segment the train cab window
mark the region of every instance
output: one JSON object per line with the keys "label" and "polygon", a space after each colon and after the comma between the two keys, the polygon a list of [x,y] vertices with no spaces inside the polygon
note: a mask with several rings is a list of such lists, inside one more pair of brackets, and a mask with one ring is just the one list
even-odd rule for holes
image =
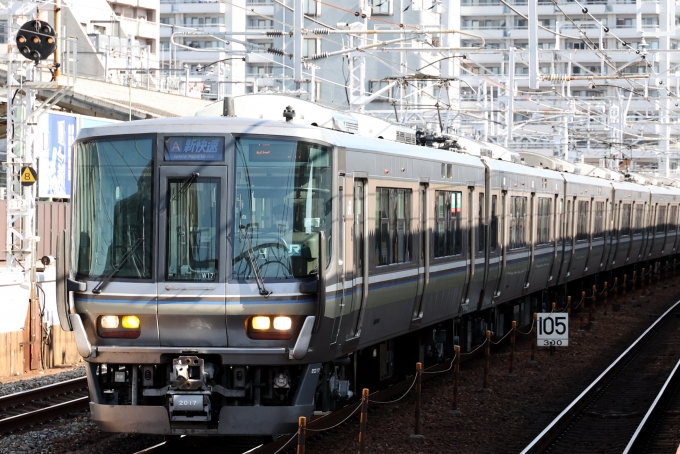
{"label": "train cab window", "polygon": [[434,244],[435,242],[434,253],[435,258],[448,256],[459,255],[462,251],[462,192],[456,191],[435,191],[435,216],[436,222]]}
{"label": "train cab window", "polygon": [[657,209],[657,216],[656,231],[657,233],[661,233],[665,231],[666,217],[666,206],[662,206],[660,205]]}
{"label": "train cab window", "polygon": [[75,260],[74,269],[79,277],[99,278],[116,269],[114,279],[151,279],[154,257],[152,253],[154,238],[153,219],[154,181],[153,138],[145,135],[121,139],[99,139],[77,143],[74,147],[74,171],[80,176],[74,181],[73,218]]}
{"label": "train cab window", "polygon": [[593,237],[595,239],[603,238],[604,234],[604,230],[605,202],[595,202],[594,207],[595,209],[594,214]]}
{"label": "train cab window", "polygon": [[677,206],[671,206],[669,210],[669,216],[667,224],[668,226],[668,231],[674,231],[676,230],[677,220]]}
{"label": "train cab window", "polygon": [[631,225],[631,204],[623,204],[621,211],[620,236],[630,236],[631,232],[630,223]]}
{"label": "train cab window", "polygon": [[537,244],[546,244],[550,242],[550,218],[551,204],[552,200],[549,198],[539,198],[538,201],[537,237]]}
{"label": "train cab window", "polygon": [[516,249],[526,247],[526,221],[527,197],[512,196],[510,203],[510,221],[509,244],[509,249]]}
{"label": "train cab window", "polygon": [[[311,277],[318,273],[320,249],[325,246],[327,253],[326,267],[331,259],[333,236],[331,217],[333,199],[331,195],[332,174],[331,169],[331,149],[326,146],[308,142],[256,136],[236,138],[234,238],[232,275],[234,279],[250,279],[257,273],[265,279],[283,279]],[[319,244],[321,230],[325,231],[326,245]]]}
{"label": "train cab window", "polygon": [[198,178],[188,185],[186,179],[168,179],[168,197],[169,203],[167,233],[167,266],[166,275],[168,281],[189,281],[210,282],[218,280],[218,242],[219,221],[218,206],[221,199],[219,192],[219,178]]}
{"label": "train cab window", "polygon": [[498,238],[498,223],[497,200],[497,195],[492,195],[491,202],[491,208],[490,231],[490,239],[489,237],[490,245],[490,251],[495,252],[497,248]]}
{"label": "train cab window", "polygon": [[411,189],[382,188],[378,187],[376,193],[375,261],[377,266],[411,262],[410,218],[411,212]]}
{"label": "train cab window", "polygon": [[485,248],[485,215],[485,197],[484,193],[479,193],[478,202],[478,252],[484,252]]}
{"label": "train cab window", "polygon": [[644,215],[644,206],[641,204],[636,204],[634,209],[635,214],[633,228],[633,234],[638,235],[642,233],[644,226],[643,227]]}
{"label": "train cab window", "polygon": [[577,228],[576,241],[583,241],[588,239],[588,231],[589,209],[589,201],[578,201],[578,215]]}

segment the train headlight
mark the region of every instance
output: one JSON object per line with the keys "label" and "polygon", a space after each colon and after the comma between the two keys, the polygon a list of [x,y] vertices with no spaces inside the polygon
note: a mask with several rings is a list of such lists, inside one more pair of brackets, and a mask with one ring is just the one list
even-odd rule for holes
{"label": "train headlight", "polygon": [[115,315],[104,315],[99,317],[97,326],[99,336],[105,338],[124,338],[133,339],[138,338],[141,334],[140,326],[141,326],[139,317],[132,315],[125,315],[121,316]]}
{"label": "train headlight", "polygon": [[252,318],[252,328],[255,330],[267,330],[270,328],[271,322],[269,317],[265,316],[257,316]]}
{"label": "train headlight", "polygon": [[105,315],[107,316],[102,316],[100,319],[100,324],[102,328],[109,329],[114,329],[118,328],[119,324],[119,317],[114,315]]}
{"label": "train headlight", "polygon": [[121,322],[122,327],[128,329],[139,329],[140,325],[140,321],[138,317],[133,315],[126,315],[128,316],[123,316]]}
{"label": "train headlight", "polygon": [[292,321],[290,317],[284,316],[279,316],[274,318],[273,325],[274,329],[277,330],[285,331],[291,329],[292,323]]}

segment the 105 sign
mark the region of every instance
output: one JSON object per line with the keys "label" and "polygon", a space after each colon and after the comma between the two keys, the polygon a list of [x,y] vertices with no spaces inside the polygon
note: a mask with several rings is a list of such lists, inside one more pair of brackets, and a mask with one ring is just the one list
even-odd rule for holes
{"label": "105 sign", "polygon": [[569,329],[569,325],[568,313],[537,313],[537,346],[568,346]]}

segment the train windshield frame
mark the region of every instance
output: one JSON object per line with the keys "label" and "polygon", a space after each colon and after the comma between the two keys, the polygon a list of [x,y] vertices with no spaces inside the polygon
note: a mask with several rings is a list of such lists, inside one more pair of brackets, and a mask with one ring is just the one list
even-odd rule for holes
{"label": "train windshield frame", "polygon": [[73,268],[78,278],[97,278],[110,274],[118,279],[151,279],[153,275],[154,216],[153,211],[155,193],[154,188],[154,163],[156,135],[144,135],[105,137],[75,143],[74,151],[74,196],[72,201],[73,219]]}
{"label": "train windshield frame", "polygon": [[266,280],[314,277],[318,272],[319,246],[319,231],[323,230],[326,235],[327,267],[330,263],[332,230],[332,160],[331,147],[323,144],[280,137],[243,135],[235,138],[235,204],[232,278],[239,280],[254,278],[257,272]]}

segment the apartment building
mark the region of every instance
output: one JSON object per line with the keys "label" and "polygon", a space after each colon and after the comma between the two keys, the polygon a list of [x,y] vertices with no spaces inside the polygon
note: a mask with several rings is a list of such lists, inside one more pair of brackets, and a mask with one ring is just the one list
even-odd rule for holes
{"label": "apartment building", "polygon": [[[461,0],[460,23],[461,30],[482,36],[486,40],[485,51],[471,53],[465,73],[475,75],[470,81],[486,76],[502,84],[487,83],[480,97],[478,86],[462,89],[462,105],[468,105],[493,100],[495,108],[509,106],[506,89],[511,69],[510,49],[514,48],[514,77],[518,95],[514,100],[514,123],[520,126],[507,145],[517,149],[532,149],[539,152],[594,162],[609,158],[624,160],[632,157],[640,165],[650,168],[668,163],[671,170],[678,167],[678,138],[680,134],[677,100],[680,57],[678,52],[680,13],[674,0],[550,0],[538,0],[537,13],[541,27],[537,32],[540,75],[554,75],[555,82],[542,81],[538,90],[529,90],[529,36],[526,0]],[[573,114],[549,120],[551,109],[562,109]],[[482,124],[462,125],[462,132],[473,130],[484,133]],[[479,40],[463,37],[462,46],[476,46]],[[571,81],[561,81],[557,75],[577,76]],[[505,123],[505,113],[490,116]],[[540,93],[533,98],[543,103],[530,102],[532,93]]]}
{"label": "apartment building", "polygon": [[[325,103],[347,107],[349,96],[346,89],[350,77],[347,59],[340,55],[315,61],[314,76],[310,65],[303,71],[305,82],[297,83],[293,80],[293,37],[289,35],[294,23],[293,9],[298,0],[236,0],[225,2],[214,0],[161,0],[160,19],[161,67],[174,71],[186,70],[191,90],[199,90],[206,98],[217,98],[229,94],[251,93],[265,90],[298,91],[301,96]],[[366,29],[400,29],[400,23],[423,27],[439,28],[441,20],[441,0],[356,0],[348,2],[319,2],[312,0],[300,0],[305,15],[304,29],[342,27],[355,22],[364,23]],[[364,88],[368,93],[387,85],[383,78],[400,74],[400,67],[405,71],[419,68],[431,60],[431,56],[379,52],[377,57],[367,57]],[[343,45],[349,45],[349,38],[338,35],[323,35],[305,34],[303,41],[303,56],[307,57],[341,49]],[[395,97],[396,89],[380,97],[372,107],[392,109],[391,103]],[[220,32],[245,30],[245,35],[220,36]],[[384,35],[386,39],[394,39],[397,35]],[[204,34],[191,37],[191,32]],[[285,29],[283,34],[274,33]],[[275,49],[274,54],[267,49]]]}

